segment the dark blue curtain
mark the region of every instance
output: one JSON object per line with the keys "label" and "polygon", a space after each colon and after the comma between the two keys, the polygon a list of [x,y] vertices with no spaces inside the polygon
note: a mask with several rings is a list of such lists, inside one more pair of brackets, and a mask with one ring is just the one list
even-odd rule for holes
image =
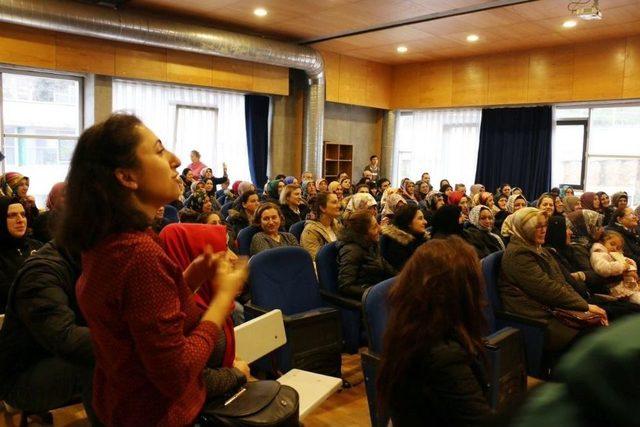
{"label": "dark blue curtain", "polygon": [[267,180],[268,138],[269,98],[265,96],[251,95],[245,95],[245,121],[250,172],[252,181],[258,188],[262,188],[265,184]]}
{"label": "dark blue curtain", "polygon": [[492,191],[504,182],[522,188],[528,200],[532,200],[550,189],[551,181],[551,158],[552,110],[550,106],[540,107],[483,109],[482,115],[478,156],[475,182],[484,184],[488,191]]}

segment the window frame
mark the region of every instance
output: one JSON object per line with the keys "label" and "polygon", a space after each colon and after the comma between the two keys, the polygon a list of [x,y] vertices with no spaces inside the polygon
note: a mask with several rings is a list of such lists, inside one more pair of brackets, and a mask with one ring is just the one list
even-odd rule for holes
{"label": "window frame", "polygon": [[587,118],[575,119],[560,119],[556,120],[555,125],[556,127],[561,126],[583,126],[583,139],[581,161],[581,170],[580,183],[558,183],[559,186],[563,186],[568,185],[577,190],[584,190],[587,173],[588,155],[588,142],[591,108],[588,107],[589,113]]}
{"label": "window frame", "polygon": [[[85,110],[84,87],[85,81],[84,77],[75,74],[55,73],[47,71],[25,69],[5,67],[0,67],[0,152],[5,153],[5,138],[45,139],[56,140],[67,140],[77,141],[84,130],[85,122]],[[29,76],[40,77],[63,80],[75,80],[78,84],[78,132],[76,136],[38,134],[36,135],[26,134],[4,133],[4,99],[3,74],[25,75]],[[0,161],[0,173],[6,173],[6,157]],[[58,143],[57,157],[60,162],[60,148]]]}

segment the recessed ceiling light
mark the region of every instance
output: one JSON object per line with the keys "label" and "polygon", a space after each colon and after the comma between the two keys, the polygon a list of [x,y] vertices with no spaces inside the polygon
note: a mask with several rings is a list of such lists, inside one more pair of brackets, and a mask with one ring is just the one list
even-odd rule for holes
{"label": "recessed ceiling light", "polygon": [[469,42],[475,42],[479,40],[479,36],[474,34],[470,34],[472,35],[468,35],[466,39]]}
{"label": "recessed ceiling light", "polygon": [[572,28],[576,26],[577,24],[578,23],[574,20],[568,20],[564,22],[563,25],[564,28]]}
{"label": "recessed ceiling light", "polygon": [[253,13],[257,16],[259,17],[263,17],[267,15],[268,13],[266,9],[264,8],[256,8]]}
{"label": "recessed ceiling light", "polygon": [[396,50],[397,50],[398,53],[405,53],[409,50],[408,49],[406,46],[400,45],[402,46],[398,46]]}

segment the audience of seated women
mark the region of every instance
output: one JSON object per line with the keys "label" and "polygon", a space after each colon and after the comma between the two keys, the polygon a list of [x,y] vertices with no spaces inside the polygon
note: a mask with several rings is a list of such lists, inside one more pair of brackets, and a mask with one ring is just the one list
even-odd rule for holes
{"label": "audience of seated women", "polygon": [[443,239],[431,240],[416,250],[396,279],[388,294],[389,318],[384,337],[384,344],[377,384],[382,413],[389,413],[394,427],[431,426],[460,426],[483,425],[492,412],[487,399],[488,369],[483,337],[487,330],[482,310],[483,300],[483,282],[478,259],[472,247],[456,236]]}
{"label": "audience of seated women", "polygon": [[394,275],[396,270],[380,255],[378,242],[379,238],[380,228],[375,218],[367,211],[358,211],[344,221],[344,227],[339,233],[336,246],[338,251],[337,261],[338,265],[338,282],[339,292],[346,296],[360,300],[366,289]]}
{"label": "audience of seated women", "polygon": [[[235,297],[241,290],[247,275],[246,262],[240,261],[233,265],[224,258],[206,250],[183,270],[167,255],[158,237],[148,228],[157,209],[175,199],[180,191],[176,169],[181,163],[175,155],[164,148],[159,138],[134,116],[116,113],[108,119],[85,130],[78,140],[70,165],[68,177],[67,207],[60,223],[57,241],[72,252],[82,252],[82,272],[76,286],[78,304],[89,327],[96,360],[93,382],[93,406],[99,419],[106,425],[129,426],[152,425],[180,426],[193,424],[208,399],[220,398],[210,384],[205,368]],[[192,293],[204,283],[212,280],[216,285],[216,295],[204,311],[195,304]],[[101,205],[110,209],[95,209]]]}
{"label": "audience of seated women", "polygon": [[19,269],[27,259],[37,250],[42,246],[42,243],[27,236],[28,221],[24,206],[18,200],[3,196],[0,196],[0,313],[4,312],[6,305],[10,287]]}
{"label": "audience of seated women", "polygon": [[323,192],[318,193],[312,206],[314,220],[308,220],[302,233],[300,242],[301,246],[309,252],[314,261],[319,250],[326,244],[333,242],[337,240],[337,235],[342,227],[337,219],[340,217],[340,204],[337,197],[334,193]]}
{"label": "audience of seated women", "polygon": [[571,328],[553,317],[550,310],[558,308],[593,313],[600,316],[603,324],[607,323],[606,312],[600,307],[590,304],[576,292],[566,280],[554,257],[542,246],[545,241],[548,220],[545,213],[535,208],[525,207],[513,213],[512,235],[502,260],[498,290],[505,310],[523,316],[548,322],[545,349],[552,353],[563,352],[583,331]]}
{"label": "audience of seated women", "polygon": [[288,231],[292,225],[303,220],[306,220],[308,209],[307,205],[303,202],[301,189],[299,185],[295,184],[287,184],[280,193],[280,207],[284,220],[283,225],[285,230]]}
{"label": "audience of seated women", "polygon": [[94,413],[91,403],[94,358],[89,330],[77,305],[75,284],[81,272],[80,257],[52,241],[45,245],[22,265],[10,290],[4,322],[0,336],[0,397],[14,408],[33,413],[41,413],[64,406],[81,397],[90,422],[95,426],[100,425]]}
{"label": "audience of seated women", "polygon": [[505,249],[504,243],[494,228],[494,215],[489,207],[482,205],[477,205],[471,209],[469,216],[469,225],[464,229],[463,236],[466,241],[474,247],[479,258],[483,258],[494,252],[500,251]]}
{"label": "audience of seated women", "polygon": [[396,210],[391,224],[383,226],[381,229],[380,246],[382,255],[396,271],[400,271],[407,261],[420,246],[427,241],[426,224],[422,211],[415,205],[409,204],[401,206]]}
{"label": "audience of seated women", "polygon": [[255,234],[252,239],[250,247],[250,255],[253,256],[265,250],[278,247],[295,246],[299,246],[295,236],[288,232],[279,231],[284,223],[284,218],[278,205],[268,202],[260,205],[255,213],[253,225],[258,227],[262,230]]}
{"label": "audience of seated women", "polygon": [[232,228],[235,235],[237,236],[241,229],[248,227],[252,223],[255,212],[260,204],[259,196],[255,191],[251,190],[242,193],[242,195],[235,201],[233,208],[228,211],[228,222]]}
{"label": "audience of seated women", "polygon": [[616,209],[611,216],[611,224],[606,228],[615,231],[616,231],[624,237],[624,256],[630,258],[640,265],[640,235],[637,230],[638,224],[638,218],[632,209],[626,206],[626,201],[623,207]]}

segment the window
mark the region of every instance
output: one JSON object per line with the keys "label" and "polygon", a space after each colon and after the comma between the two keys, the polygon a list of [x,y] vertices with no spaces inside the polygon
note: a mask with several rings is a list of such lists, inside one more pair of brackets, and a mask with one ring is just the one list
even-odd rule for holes
{"label": "window", "polygon": [[586,191],[604,191],[610,194],[619,191],[627,191],[630,198],[630,204],[635,204],[640,198],[640,141],[637,137],[640,133],[640,106],[622,106],[621,105],[585,108],[556,108],[556,125],[553,143],[553,163],[552,172],[554,185],[569,184]]}
{"label": "window", "polygon": [[113,111],[126,111],[136,114],[182,161],[181,169],[191,164],[189,156],[191,150],[198,150],[201,155],[201,161],[213,169],[214,175],[218,177],[222,175],[222,163],[227,162],[230,180],[250,180],[245,124],[244,95],[201,88],[168,85],[134,81],[113,80]]}
{"label": "window", "polygon": [[432,177],[431,181],[435,188],[439,180],[447,178],[452,184],[459,183],[465,183],[468,187],[474,183],[478,152],[481,109],[460,109],[458,110],[437,110],[401,112],[398,118],[396,130],[395,155],[394,185],[398,185],[405,176],[414,180],[418,179],[423,172],[429,172]]}
{"label": "window", "polygon": [[36,198],[38,206],[43,207],[50,188],[56,183],[65,179],[73,151],[83,125],[82,104],[82,78],[31,72],[6,71],[0,70],[2,86],[2,151],[5,156],[2,166],[3,172],[18,172],[30,178],[30,194]]}

